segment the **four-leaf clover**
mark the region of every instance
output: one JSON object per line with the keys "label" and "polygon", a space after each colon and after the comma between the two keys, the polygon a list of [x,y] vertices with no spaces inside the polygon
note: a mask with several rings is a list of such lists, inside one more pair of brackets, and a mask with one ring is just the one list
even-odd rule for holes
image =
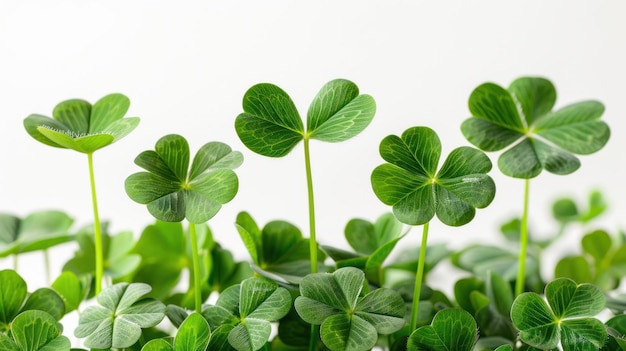
{"label": "four-leaf clover", "polygon": [[84,100],[78,99],[67,100],[60,103],[54,108],[52,118],[37,114],[30,115],[24,121],[25,130],[35,139],[45,144],[55,147],[72,149],[79,152],[89,154],[122,138],[131,132],[139,123],[139,117],[123,118],[130,105],[130,100],[122,94],[116,93],[107,95],[99,100],[93,105]]}
{"label": "four-leaf clover", "polygon": [[453,150],[445,161],[441,169],[437,169],[441,153],[441,143],[436,133],[428,127],[413,127],[405,131],[401,137],[390,135],[383,139],[380,145],[380,154],[387,163],[379,166],[372,173],[371,180],[374,192],[383,203],[393,206],[393,213],[399,221],[413,226],[429,222],[435,214],[443,223],[453,226],[463,225],[472,220],[475,214],[475,208],[485,208],[495,197],[495,183],[486,173],[491,169],[491,161],[483,152],[469,147],[460,147]]}
{"label": "four-leaf clover", "polygon": [[125,184],[126,192],[132,200],[142,204],[146,204],[150,213],[157,219],[172,222],[181,221],[186,218],[189,222],[198,224],[206,222],[218,212],[222,205],[233,199],[238,189],[238,178],[232,169],[236,168],[244,161],[241,153],[234,151],[226,144],[219,142],[209,142],[200,148],[189,168],[190,158],[189,144],[181,135],[170,134],[163,137],[157,141],[154,151],[150,150],[143,152],[136,157],[135,163],[149,172],[134,173],[127,178]]}
{"label": "four-leaf clover", "polygon": [[482,84],[473,91],[469,99],[469,109],[473,116],[462,123],[461,130],[468,141],[485,151],[497,151],[510,147],[499,156],[498,165],[503,174],[513,177],[528,179],[537,176],[543,169],[556,174],[570,174],[579,168],[580,162],[574,154],[587,155],[600,150],[609,139],[610,131],[607,124],[599,120],[604,111],[604,107],[599,101],[584,101],[572,104],[555,111],[551,111],[556,101],[556,90],[549,80],[537,77],[522,77],[512,82],[508,89],[493,83]]}

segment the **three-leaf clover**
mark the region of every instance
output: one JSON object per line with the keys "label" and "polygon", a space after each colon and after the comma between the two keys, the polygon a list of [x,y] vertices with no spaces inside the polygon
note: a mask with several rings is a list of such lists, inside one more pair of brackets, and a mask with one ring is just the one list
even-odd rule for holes
{"label": "three-leaf clover", "polygon": [[446,159],[441,169],[437,169],[441,153],[441,143],[436,133],[428,127],[414,127],[406,130],[401,137],[391,135],[384,138],[380,145],[380,154],[387,163],[379,166],[372,173],[371,180],[374,192],[383,203],[393,206],[393,212],[397,219],[406,224],[417,225],[429,222],[436,214],[440,221],[448,225],[455,226],[464,225],[473,219],[476,208],[483,208],[490,204],[495,195],[495,185],[492,179],[486,174],[492,166],[488,157],[481,151],[468,147],[460,147],[453,150]]}
{"label": "three-leaf clover", "polygon": [[117,348],[126,348],[131,346],[141,337],[141,329],[156,326],[165,317],[165,305],[157,300],[143,297],[151,291],[150,285],[142,283],[119,283],[105,289],[95,297],[98,305],[88,306],[80,315],[79,324],[73,334],[79,338],[85,338],[84,343],[87,347],[100,349]]}
{"label": "three-leaf clover", "polygon": [[134,130],[139,123],[139,117],[124,117],[130,105],[130,100],[122,94],[116,93],[107,95],[99,100],[93,105],[84,100],[78,99],[67,100],[60,103],[53,110],[52,118],[37,114],[30,115],[24,121],[25,130],[35,139],[45,144],[56,147],[72,149],[79,152],[89,154],[122,138]]}
{"label": "three-leaf clover", "polygon": [[556,89],[548,79],[537,77],[523,77],[517,79],[506,89],[494,83],[484,83],[473,91],[469,99],[469,108],[472,116],[463,122],[461,129],[468,141],[485,151],[497,151],[510,147],[499,156],[498,165],[502,173],[509,176],[526,179],[535,177],[544,169],[549,172],[557,174],[570,174],[579,168],[580,162],[574,154],[585,155],[593,153],[601,149],[609,139],[610,131],[607,124],[600,120],[605,108],[599,101],[581,101],[552,112],[556,99]]}
{"label": "three-leaf clover", "polygon": [[271,280],[261,277],[247,278],[240,284],[231,286],[222,292],[215,305],[204,306],[202,313],[215,333],[220,335],[227,334],[228,343],[235,349],[239,351],[255,351],[266,345],[271,333],[271,323],[278,320],[286,315],[291,307],[292,298],[288,291]]}
{"label": "three-leaf clover", "polygon": [[308,323],[321,326],[320,332],[323,343],[331,350],[347,350],[354,351],[371,349],[375,344],[379,334],[391,334],[402,328],[405,324],[404,316],[406,308],[403,300],[396,291],[384,288],[376,289],[363,296],[361,294],[365,281],[365,275],[361,270],[351,267],[344,267],[332,273],[317,273],[307,275],[300,284],[300,290],[301,296],[297,297],[294,305],[299,315]]}
{"label": "three-leaf clover", "polygon": [[519,295],[513,303],[511,310],[511,317],[515,326],[520,332],[519,336],[522,341],[534,347],[542,349],[555,349],[560,342],[564,351],[577,350],[597,350],[603,346],[607,335],[606,329],[602,322],[594,317],[604,308],[605,298],[601,290],[595,286],[587,283],[577,285],[574,281],[566,278],[558,278],[547,284],[545,288],[545,300],[538,294],[529,292]]}
{"label": "three-leaf clover", "polygon": [[414,331],[410,336],[407,343],[407,349],[410,351],[446,351],[450,350],[461,351],[471,351],[478,338],[478,329],[474,318],[466,311],[459,309],[448,308],[438,312],[433,319],[431,325],[421,327]]}
{"label": "three-leaf clover", "polygon": [[204,223],[214,216],[220,209],[222,205],[233,199],[238,189],[238,180],[236,174],[231,170],[240,166],[243,160],[241,153],[234,151],[226,144],[219,142],[210,142],[200,148],[189,167],[190,159],[189,145],[182,136],[171,134],[163,137],[157,141],[154,151],[150,150],[141,153],[135,158],[135,163],[147,171],[133,174],[126,179],[125,188],[129,197],[136,202],[147,205],[149,212],[157,219],[170,222],[181,221],[186,218],[191,223]]}

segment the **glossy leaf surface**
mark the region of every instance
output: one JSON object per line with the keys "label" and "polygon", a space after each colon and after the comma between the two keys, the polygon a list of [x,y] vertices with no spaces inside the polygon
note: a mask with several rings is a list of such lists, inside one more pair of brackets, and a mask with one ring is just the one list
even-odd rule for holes
{"label": "glossy leaf surface", "polygon": [[29,310],[22,313],[15,318],[12,323],[11,328],[12,335],[18,348],[15,350],[34,351],[67,351],[70,347],[70,340],[61,334],[61,325],[50,315],[44,311],[36,310]]}
{"label": "glossy leaf surface", "polygon": [[461,129],[467,140],[484,151],[496,151],[506,149],[499,157],[498,166],[504,174],[518,178],[532,178],[540,174],[542,170],[557,174],[570,174],[579,168],[580,162],[574,154],[585,155],[593,153],[601,149],[609,139],[610,133],[608,125],[600,120],[605,107],[598,101],[583,101],[566,106],[556,111],[552,111],[556,101],[556,90],[549,80],[538,77],[521,77],[511,83],[508,90],[494,83],[483,83],[470,94],[469,107],[472,117],[463,122]]}
{"label": "glossy leaf surface", "polygon": [[344,79],[335,79],[325,84],[318,93],[308,109],[306,130],[297,109],[289,95],[276,85],[265,83],[254,85],[245,93],[242,104],[244,112],[238,115],[235,121],[235,128],[240,139],[249,149],[259,154],[271,157],[282,157],[286,155],[304,138],[308,138],[331,142],[340,142],[351,138],[360,133],[372,120],[376,110],[375,102],[371,96],[359,93],[358,87],[353,83]]}
{"label": "glossy leaf surface", "polygon": [[46,116],[35,114],[28,116],[24,121],[24,126],[27,132],[35,139],[45,144],[56,147],[72,149],[82,153],[91,153],[112,143],[124,137],[137,127],[140,121],[138,117],[123,118],[130,105],[130,101],[126,96],[117,93],[107,95],[96,102],[93,106],[88,101],[77,99],[66,100],[60,103],[54,108],[52,118]]}
{"label": "glossy leaf surface", "polygon": [[547,284],[545,290],[546,301],[537,293],[523,293],[516,298],[511,308],[511,317],[514,324],[520,332],[520,339],[527,344],[542,349],[553,349],[561,342],[564,351],[577,350],[597,350],[604,344],[606,337],[606,330],[603,324],[597,319],[593,317],[604,308],[605,299],[604,294],[596,287],[589,284],[577,284],[572,280],[564,278],[559,278]]}
{"label": "glossy leaf surface", "polygon": [[101,349],[112,348],[124,348],[129,347],[135,343],[141,335],[141,329],[155,326],[162,320],[165,314],[165,306],[158,300],[143,298],[151,289],[149,285],[141,283],[119,283],[103,290],[96,298],[98,304],[88,307],[81,313],[78,326],[74,331],[74,335],[79,338],[85,338],[84,343],[88,347]]}
{"label": "glossy leaf surface", "polygon": [[377,339],[377,334],[390,334],[405,326],[404,314],[406,308],[404,302],[398,293],[390,289],[377,289],[372,291],[364,296],[360,296],[365,280],[364,273],[360,270],[349,266],[338,270],[331,274],[327,273],[318,273],[307,275],[300,284],[300,296],[296,298],[295,303],[296,312],[308,323],[321,325],[321,339],[330,350],[367,350],[373,347]]}
{"label": "glossy leaf surface", "polygon": [[437,135],[432,129],[425,127],[414,127],[405,131],[401,137],[391,135],[384,138],[380,145],[380,153],[384,160],[388,162],[375,168],[371,176],[372,187],[377,197],[385,204],[392,206],[394,214],[399,221],[412,225],[419,225],[430,221],[436,214],[440,221],[450,226],[459,226],[467,223],[473,219],[476,209],[488,206],[495,196],[495,183],[486,173],[491,169],[491,160],[481,151],[467,147],[460,147],[451,152],[439,170],[438,166],[441,153],[441,144]]}
{"label": "glossy leaf surface", "polygon": [[236,168],[244,161],[241,153],[234,151],[227,145],[219,142],[210,142],[201,147],[191,163],[188,142],[181,136],[172,134],[165,136],[158,140],[155,146],[155,150],[144,151],[136,157],[135,163],[147,171],[133,174],[126,179],[125,184],[126,193],[132,200],[142,204],[146,204],[150,213],[159,220],[171,222],[181,221],[185,218],[191,222],[197,224],[206,222],[220,210],[222,205],[233,199],[238,189],[238,178],[232,169]]}

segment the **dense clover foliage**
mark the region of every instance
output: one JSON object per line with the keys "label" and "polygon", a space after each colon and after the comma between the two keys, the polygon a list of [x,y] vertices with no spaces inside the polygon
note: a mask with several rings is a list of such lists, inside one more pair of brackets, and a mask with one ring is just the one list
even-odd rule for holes
{"label": "dense clover foliage", "polygon": [[[582,166],[575,154],[589,154],[600,150],[609,139],[609,125],[599,120],[605,108],[599,101],[583,101],[552,112],[556,99],[556,88],[545,78],[519,77],[507,89],[493,83],[482,84],[469,95],[470,118],[461,123],[462,134],[476,147],[459,146],[442,159],[442,144],[435,130],[420,125],[382,139],[379,151],[384,163],[372,170],[371,183],[374,194],[392,210],[373,219],[357,218],[347,219],[344,234],[348,249],[320,243],[316,239],[309,141],[344,142],[362,132],[374,117],[376,105],[372,96],[360,93],[355,83],[339,78],[324,85],[310,104],[304,122],[288,93],[271,83],[253,85],[244,95],[242,112],[235,118],[235,129],[244,146],[261,156],[286,157],[299,142],[304,142],[309,214],[308,232],[285,220],[272,220],[260,226],[249,212],[241,211],[233,222],[250,258],[241,262],[218,242],[208,223],[238,193],[238,178],[234,170],[242,164],[244,154],[216,140],[203,145],[192,159],[187,139],[174,133],[158,139],[153,149],[139,153],[134,162],[143,169],[125,179],[126,192],[133,201],[144,204],[156,220],[137,235],[131,232],[109,233],[107,223],[99,223],[91,153],[129,134],[139,123],[138,117],[124,118],[131,101],[121,94],[109,94],[94,104],[78,99],[64,101],[55,107],[52,118],[36,114],[25,118],[24,125],[30,136],[49,146],[72,149],[88,155],[94,208],[94,226],[74,228],[72,217],[61,211],[39,211],[22,217],[0,212],[0,257],[39,251],[47,257],[48,248],[74,241],[78,248],[49,286],[31,291],[16,267],[0,271],[0,350],[15,351],[123,350],[132,351],[301,351],[429,350],[434,351],[626,350],[626,296],[619,293],[620,282],[626,274],[626,234],[592,227],[608,207],[600,191],[592,191],[585,205],[567,196],[556,200],[551,210],[558,232],[530,235],[529,210],[501,225],[500,247],[485,241],[459,248],[446,244],[428,245],[429,223],[434,218],[451,227],[467,224],[496,197],[496,184],[488,174],[493,166],[487,152],[507,149],[499,156],[498,167],[503,174],[527,180],[545,171],[567,175]],[[542,257],[571,234],[583,231],[579,253],[560,257],[552,271],[541,269]],[[429,276],[445,261],[464,275],[447,291],[429,285]],[[422,226],[421,246],[398,245],[416,226]],[[78,321],[76,327],[69,324],[72,314]]]}

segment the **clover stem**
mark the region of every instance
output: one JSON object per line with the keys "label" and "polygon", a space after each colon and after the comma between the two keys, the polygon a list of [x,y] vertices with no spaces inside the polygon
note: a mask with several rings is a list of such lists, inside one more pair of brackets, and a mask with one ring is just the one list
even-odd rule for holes
{"label": "clover stem", "polygon": [[88,153],[88,161],[90,181],[91,192],[94,221],[94,234],[95,256],[95,295],[99,294],[102,289],[103,265],[103,248],[101,226],[98,210],[93,163],[93,153]]}
{"label": "clover stem", "polygon": [[524,202],[523,213],[521,221],[520,230],[520,243],[519,264],[518,271],[515,288],[515,296],[519,295],[524,291],[525,279],[525,267],[527,251],[528,239],[528,224],[529,190],[529,179],[525,179]]}
{"label": "clover stem", "polygon": [[193,274],[194,298],[195,310],[197,313],[201,313],[201,306],[202,302],[201,295],[201,282],[200,267],[198,249],[196,230],[194,223],[189,222],[189,227],[190,237],[192,248],[192,256]]}
{"label": "clover stem", "polygon": [[[311,273],[317,273],[317,246],[315,220],[314,198],[311,167],[309,145],[309,140],[308,136],[305,136],[303,141],[304,147],[304,153],[307,182],[308,203],[309,221],[309,228],[310,232],[309,236]],[[309,350],[313,351],[317,350],[317,342],[319,330],[318,331],[319,326],[313,324],[311,327]]]}
{"label": "clover stem", "polygon": [[311,269],[311,273],[317,273],[317,248],[316,233],[315,220],[314,199],[311,167],[309,147],[309,138],[305,136],[304,141],[304,152],[306,173],[307,181],[308,203],[309,220],[310,238],[309,240],[310,244],[310,253]]}
{"label": "clover stem", "polygon": [[417,268],[412,307],[411,322],[411,332],[416,330],[418,321],[419,303],[424,272],[425,262],[426,258],[427,242],[429,227],[429,222],[424,224]]}

